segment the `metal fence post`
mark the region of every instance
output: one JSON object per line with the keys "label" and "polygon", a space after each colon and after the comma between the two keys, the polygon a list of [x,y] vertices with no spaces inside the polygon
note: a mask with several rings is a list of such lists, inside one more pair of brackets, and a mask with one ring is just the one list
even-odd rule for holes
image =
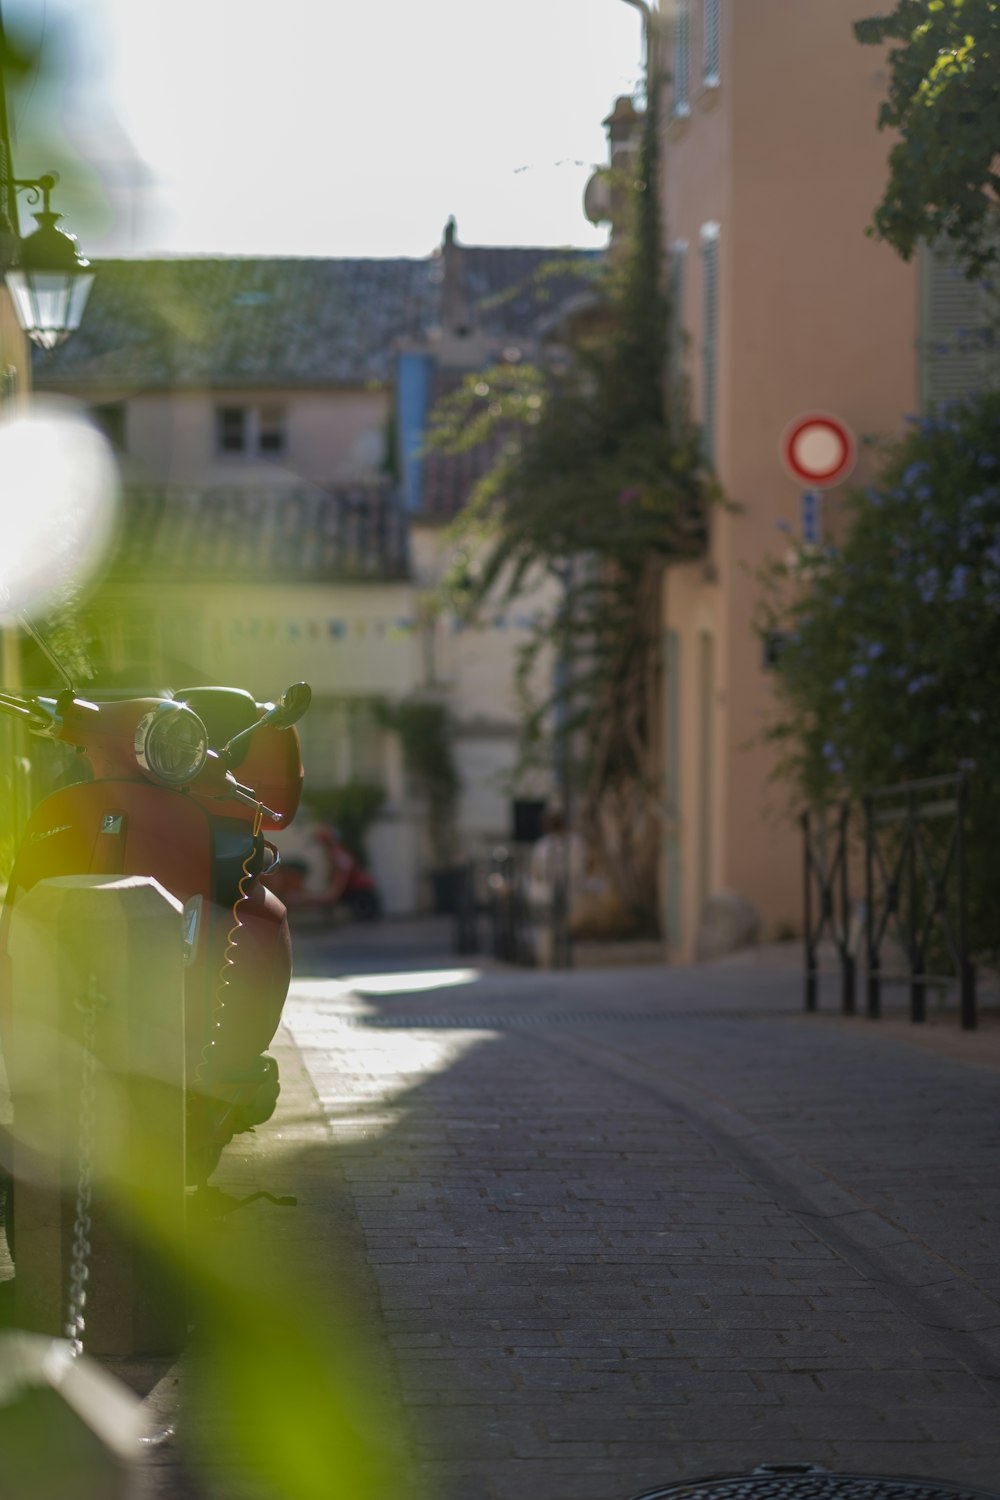
{"label": "metal fence post", "polygon": [[915,793],[912,789],[907,793],[906,808],[906,877],[909,885],[908,944],[911,979],[910,986],[910,1000],[911,1022],[922,1023],[926,1020],[926,989],[923,972],[923,954],[919,945],[922,907],[920,896],[921,889],[917,863],[917,817]]}
{"label": "metal fence post", "polygon": [[957,940],[960,982],[960,1012],[962,1028],[968,1030],[975,1029],[977,1025],[977,1003],[975,970],[968,953],[966,913],[967,905],[967,875],[965,863],[965,821],[967,812],[969,788],[967,777],[963,774],[958,786],[958,819],[956,831]]}
{"label": "metal fence post", "polygon": [[872,798],[867,794],[864,799],[865,837],[866,938],[867,962],[867,1015],[874,1020],[880,1016],[881,1001],[879,964],[880,960],[875,941],[874,874],[874,814]]}
{"label": "metal fence post", "polygon": [[856,992],[855,983],[856,973],[855,958],[849,947],[850,935],[850,905],[848,859],[848,826],[850,814],[850,804],[846,801],[841,805],[839,839],[841,915],[841,933],[839,942],[842,970],[842,1014],[854,1015],[856,1007]]}
{"label": "metal fence post", "polygon": [[569,833],[562,836],[553,846],[553,877],[551,881],[550,928],[550,962],[552,969],[572,968],[572,947],[569,929],[570,903],[570,856]]}
{"label": "metal fence post", "polygon": [[476,865],[474,860],[470,859],[459,867],[459,874],[455,918],[455,951],[460,955],[478,953],[478,931],[476,889]]}
{"label": "metal fence post", "polygon": [[815,1012],[817,1007],[817,989],[816,956],[813,943],[812,900],[812,864],[811,823],[809,811],[805,810],[802,815],[804,862],[803,870],[804,886],[805,1008],[807,1012]]}

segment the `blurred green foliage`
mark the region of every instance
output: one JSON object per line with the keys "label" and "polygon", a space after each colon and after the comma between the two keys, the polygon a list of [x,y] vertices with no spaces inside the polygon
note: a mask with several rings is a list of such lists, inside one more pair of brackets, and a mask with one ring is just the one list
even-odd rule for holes
{"label": "blurred green foliage", "polygon": [[336,787],[310,790],[306,798],[308,806],[321,822],[335,826],[339,832],[343,843],[362,866],[369,863],[365,840],[366,832],[379,815],[385,803],[387,794],[385,788],[380,784],[362,779],[354,779]]}
{"label": "blurred green foliage", "polygon": [[873,231],[908,261],[921,241],[933,242],[942,236],[956,246],[971,275],[979,275],[997,256],[996,194],[1000,186],[1000,91],[996,85],[1000,62],[1000,7],[995,0],[898,0],[891,12],[858,22],[854,29],[859,42],[870,45],[895,44],[889,54],[889,90],[879,114],[879,126],[899,133],[889,155],[889,181],[874,216]]}
{"label": "blurred green foliage", "polygon": [[815,549],[793,541],[784,559],[772,561],[760,576],[763,591],[757,624],[763,634],[776,633],[781,649],[775,676],[777,708],[768,736],[781,749],[780,770],[802,803],[822,804],[900,781],[966,769],[973,772],[969,854],[975,942],[982,949],[1000,946],[1000,793],[993,772],[1000,744],[1000,393],[991,393],[912,419],[908,433],[887,451],[877,483],[852,495],[844,545]]}
{"label": "blurred green foliage", "polygon": [[438,868],[446,868],[454,858],[455,812],[460,783],[452,748],[453,731],[450,714],[445,704],[423,699],[412,699],[393,703],[379,703],[375,715],[381,724],[399,735],[406,770],[426,800],[428,813],[428,831],[433,855]]}
{"label": "blurred green foliage", "polygon": [[[557,766],[566,792],[572,791],[582,832],[599,852],[617,890],[645,928],[655,922],[660,780],[656,746],[661,578],[665,563],[699,556],[705,548],[708,505],[720,495],[703,457],[700,434],[688,415],[684,382],[669,380],[664,353],[670,344],[659,196],[659,140],[655,83],[647,91],[647,106],[627,223],[618,230],[621,248],[601,262],[591,292],[560,330],[560,347],[544,351],[538,365],[502,364],[469,377],[433,414],[429,445],[452,453],[485,446],[493,462],[453,529],[456,559],[441,602],[468,618],[531,591],[545,576],[558,580],[561,603],[539,620],[522,658],[520,680],[524,701],[522,769]],[[532,695],[540,653],[549,648],[567,665],[555,694]]]}
{"label": "blurred green foliage", "polygon": [[[206,1493],[239,1500],[373,1500],[409,1494],[399,1443],[398,1416],[381,1392],[369,1341],[344,1287],[357,1273],[330,1255],[331,1243],[324,1245],[320,1277],[301,1242],[291,1244],[279,1218],[292,1210],[260,1204],[256,1212],[215,1187],[183,1200],[163,1188],[178,1178],[178,1169],[141,1108],[145,1090],[128,1078],[100,1069],[97,1086],[103,1115],[120,1123],[116,1134],[103,1133],[93,1161],[95,1199],[113,1206],[119,1233],[154,1265],[164,1302],[183,1297],[190,1341],[178,1370],[180,1405],[176,1415],[177,1447],[184,1461],[206,1484]],[[53,1100],[50,1148],[68,1162],[77,1160],[79,1111],[71,1095]],[[81,1074],[79,1044],[66,1034],[59,1037],[56,1094]],[[48,1454],[40,1447],[35,1458],[37,1489],[28,1489],[19,1500],[50,1494]],[[108,1272],[98,1253],[90,1260],[90,1289]],[[46,1024],[36,1038],[45,1055],[53,1056],[53,1034]],[[283,1160],[284,1186],[297,1185],[295,1156]],[[28,1019],[21,1024],[22,1049],[36,1041]],[[46,1156],[38,1155],[43,1183],[49,1182]],[[327,1162],[323,1168],[324,1192],[332,1193]],[[53,1451],[51,1471],[58,1472],[63,1455]]]}

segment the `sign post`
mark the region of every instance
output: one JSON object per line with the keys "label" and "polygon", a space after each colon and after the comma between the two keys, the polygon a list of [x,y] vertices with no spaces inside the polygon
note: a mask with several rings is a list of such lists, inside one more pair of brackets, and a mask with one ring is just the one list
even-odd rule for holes
{"label": "sign post", "polygon": [[791,478],[804,486],[801,511],[801,532],[803,542],[812,544],[820,542],[822,534],[821,496],[824,489],[832,488],[848,477],[856,461],[856,442],[851,429],[840,418],[824,412],[807,412],[791,421],[782,432],[779,449],[782,465]]}

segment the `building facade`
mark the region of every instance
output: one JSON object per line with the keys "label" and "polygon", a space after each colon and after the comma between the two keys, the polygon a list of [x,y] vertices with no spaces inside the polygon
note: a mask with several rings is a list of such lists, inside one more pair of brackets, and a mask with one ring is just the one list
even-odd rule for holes
{"label": "building facade", "polygon": [[[887,77],[879,54],[856,43],[851,24],[870,10],[859,0],[804,5],[798,0],[680,0],[662,39],[667,80],[662,89],[662,200],[675,324],[681,332],[669,352],[672,380],[686,384],[710,462],[735,510],[714,510],[706,558],[666,570],[662,598],[665,782],[672,815],[663,849],[663,922],[674,956],[693,957],[705,903],[719,891],[736,891],[757,907],[764,939],[792,934],[801,923],[801,848],[787,788],[773,779],[774,756],[761,737],[773,710],[773,677],[752,624],[758,593],[755,572],[783,547],[781,527],[801,535],[804,491],[784,470],[778,451],[787,424],[809,412],[832,413],[848,424],[858,439],[860,462],[851,480],[861,483],[872,460],[866,438],[895,436],[918,403],[919,270],[864,234],[884,185],[889,140],[875,128]],[[824,494],[822,527],[832,534],[842,489]]]}
{"label": "building facade", "polygon": [[[434,841],[418,790],[407,776],[398,735],[382,725],[378,706],[421,699],[444,707],[460,786],[452,845],[457,858],[483,853],[512,836],[521,707],[515,681],[517,655],[545,598],[500,606],[471,627],[431,605],[451,551],[447,530],[489,457],[423,454],[431,408],[440,392],[497,359],[528,359],[557,322],[561,301],[580,290],[579,275],[538,276],[554,251],[460,246],[451,223],[439,251],[423,260],[374,261],[212,259],[104,262],[80,334],[37,368],[39,387],[82,401],[118,453],[124,487],[122,524],[114,564],[89,604],[103,680],[108,686],[186,686],[211,680],[237,683],[266,700],[299,677],[311,681],[315,702],[302,726],[309,795],[361,779],[384,786],[387,802],[368,842],[387,910],[404,913],[428,904]],[[528,790],[544,797],[545,780]]]}

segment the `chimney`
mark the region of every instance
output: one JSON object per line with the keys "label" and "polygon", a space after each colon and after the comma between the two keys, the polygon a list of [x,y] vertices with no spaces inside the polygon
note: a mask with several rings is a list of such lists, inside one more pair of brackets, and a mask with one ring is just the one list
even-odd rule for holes
{"label": "chimney", "polygon": [[465,284],[463,260],[464,252],[457,240],[457,226],[454,216],[450,216],[445,227],[442,245],[443,278],[441,323],[443,335],[447,338],[466,338],[473,332],[473,317]]}
{"label": "chimney", "polygon": [[609,165],[597,170],[587,184],[584,196],[584,209],[587,219],[596,224],[609,223],[611,227],[611,245],[613,249],[627,228],[627,211],[630,199],[631,180],[635,169],[644,113],[636,109],[630,96],[618,96],[612,112],[603,122],[608,138]]}

